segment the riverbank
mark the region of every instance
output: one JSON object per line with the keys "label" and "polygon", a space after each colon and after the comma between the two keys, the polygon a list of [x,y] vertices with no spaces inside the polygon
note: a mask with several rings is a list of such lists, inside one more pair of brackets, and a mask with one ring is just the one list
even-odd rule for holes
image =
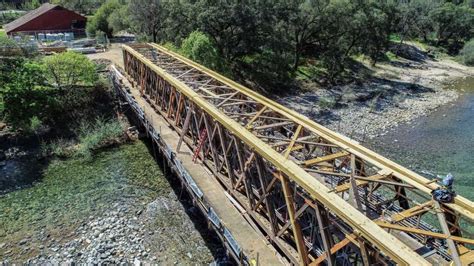
{"label": "riverbank", "polygon": [[379,63],[375,66],[371,66],[369,62],[360,58],[360,62],[371,77],[367,81],[326,88],[319,88],[310,83],[303,84],[307,92],[297,95],[292,95],[280,98],[279,102],[334,130],[359,141],[363,141],[386,134],[400,124],[410,124],[417,118],[425,116],[440,107],[458,99],[460,92],[446,88],[449,82],[474,75],[474,67],[468,67],[460,64],[445,56],[435,59],[430,58],[427,52],[416,46],[411,46],[412,51],[409,56],[393,58],[390,62]]}
{"label": "riverbank", "polygon": [[94,263],[109,263],[160,262],[164,264],[208,264],[214,260],[220,247],[219,242],[207,231],[205,222],[200,224],[197,212],[178,199],[169,180],[165,178],[145,143],[138,141],[131,144],[127,144],[97,152],[92,160],[81,158],[55,159],[50,162],[41,173],[41,181],[31,187],[11,192],[0,197],[0,261],[14,263]]}

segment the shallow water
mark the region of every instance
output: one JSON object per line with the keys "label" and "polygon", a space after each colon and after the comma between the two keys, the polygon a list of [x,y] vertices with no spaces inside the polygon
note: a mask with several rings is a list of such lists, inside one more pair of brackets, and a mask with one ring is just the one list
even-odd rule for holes
{"label": "shallow water", "polygon": [[21,158],[23,159],[15,159],[0,161],[0,195],[1,195],[10,191],[31,185],[33,182],[37,181],[41,176],[41,172],[44,165],[44,162],[29,158],[27,159]]}
{"label": "shallow water", "polygon": [[455,177],[455,189],[457,193],[474,201],[474,77],[454,82],[447,87],[462,91],[462,95],[456,102],[440,108],[428,116],[421,118],[410,124],[400,126],[395,130],[384,136],[371,140],[368,146],[399,163],[429,178],[438,175],[444,176],[450,171]]}

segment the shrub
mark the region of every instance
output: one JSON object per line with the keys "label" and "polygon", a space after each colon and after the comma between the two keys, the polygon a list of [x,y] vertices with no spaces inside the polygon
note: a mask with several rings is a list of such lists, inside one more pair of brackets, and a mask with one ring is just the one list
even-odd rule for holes
{"label": "shrub", "polygon": [[337,104],[336,100],[332,97],[321,97],[318,102],[318,105],[323,109],[333,109]]}
{"label": "shrub", "polygon": [[7,24],[11,22],[24,15],[26,13],[24,12],[20,12],[13,10],[9,11],[5,11],[0,13],[0,24]]}
{"label": "shrub", "polygon": [[193,31],[187,38],[183,40],[180,51],[183,55],[194,61],[198,62],[210,68],[214,69],[218,69],[220,60],[215,47],[207,35],[199,31]]}
{"label": "shrub", "polygon": [[93,151],[105,145],[110,144],[116,142],[120,139],[123,134],[122,126],[120,122],[116,120],[112,121],[107,121],[101,118],[92,123],[84,122],[80,125],[79,145],[76,155],[86,158],[90,158],[92,155],[92,151]]}
{"label": "shrub", "polygon": [[6,36],[0,36],[0,56],[15,56],[22,55],[22,51],[20,46],[14,40],[9,38]]}
{"label": "shrub", "polygon": [[71,157],[75,152],[75,150],[76,146],[75,146],[73,141],[61,138],[58,139],[48,144],[44,143],[41,144],[41,154],[44,156],[55,156],[63,158]]}
{"label": "shrub", "polygon": [[43,58],[44,67],[49,71],[46,71],[46,76],[49,82],[50,83],[55,85],[60,88],[70,88],[79,85],[93,85],[98,79],[94,63],[89,60],[85,55],[73,52],[66,52]]}
{"label": "shrub", "polygon": [[474,66],[474,39],[471,39],[470,41],[466,43],[460,53],[461,59],[463,63],[467,65]]}
{"label": "shrub", "polygon": [[54,90],[50,87],[46,86],[44,82],[44,68],[39,64],[33,61],[25,61],[19,60],[8,63],[4,66],[0,65],[0,69],[7,66],[11,67],[5,76],[0,75],[0,95],[4,103],[4,113],[6,116],[6,121],[10,123],[13,127],[28,130],[33,125],[38,124],[36,120],[43,121],[48,118],[52,111]]}

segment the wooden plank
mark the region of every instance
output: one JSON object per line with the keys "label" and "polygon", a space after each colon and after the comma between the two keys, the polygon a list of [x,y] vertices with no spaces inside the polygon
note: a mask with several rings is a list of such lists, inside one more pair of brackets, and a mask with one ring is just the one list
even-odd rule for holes
{"label": "wooden plank", "polygon": [[293,124],[293,122],[291,121],[284,121],[286,122],[281,122],[270,124],[254,127],[253,126],[253,130],[260,130],[272,128],[276,127],[280,127]]}
{"label": "wooden plank", "polygon": [[300,225],[298,221],[296,221],[296,216],[292,190],[289,185],[289,179],[280,173],[279,174],[285,198],[286,205],[292,227],[292,229],[297,248],[299,255],[299,259],[300,265],[308,265],[309,261],[306,248],[302,234]]}
{"label": "wooden plank", "polygon": [[[459,257],[459,253],[457,249],[457,247],[452,238],[451,233],[444,214],[439,202],[435,201],[433,201],[436,209],[437,211],[437,216],[443,232],[446,236],[446,242],[448,246],[452,260],[456,266],[462,266],[461,261]],[[472,240],[472,243],[474,243],[474,240]]]}
{"label": "wooden plank", "polygon": [[252,117],[251,120],[247,123],[246,128],[249,129],[251,128],[252,123],[256,121],[256,119],[266,111],[267,107],[265,106],[264,106],[255,114],[256,115]]}
{"label": "wooden plank", "polygon": [[[351,185],[350,183],[345,183],[335,187],[332,191],[338,193],[346,191],[350,189]],[[387,176],[376,174],[377,175],[373,175],[366,178],[369,179],[372,181],[377,181],[386,178]],[[356,180],[356,185],[359,186],[363,186],[369,184],[369,181],[363,180]],[[356,179],[359,177],[355,177]]]}
{"label": "wooden plank", "polygon": [[440,239],[450,239],[456,242],[465,244],[469,244],[474,245],[474,239],[469,239],[461,237],[454,236],[450,236],[446,234],[423,230],[421,229],[403,226],[395,224],[393,224],[383,221],[376,221],[376,224],[384,228],[390,229],[407,232],[408,233],[418,234]]}
{"label": "wooden plank", "polygon": [[[346,246],[352,242],[351,238],[352,239],[354,239],[356,238],[355,234],[351,234],[353,235],[348,236],[339,242],[332,246],[330,250],[331,254],[335,254],[338,251]],[[315,260],[308,265],[310,266],[315,266],[321,264],[327,257],[327,253],[324,253]]]}
{"label": "wooden plank", "polygon": [[433,205],[433,201],[431,200],[429,201],[424,203],[420,205],[415,206],[411,208],[395,214],[391,217],[393,223],[397,223],[411,217],[425,213],[432,209]]}
{"label": "wooden plank", "polygon": [[305,166],[308,167],[319,163],[328,161],[336,159],[347,156],[351,153],[349,153],[345,151],[341,151],[339,152],[328,155],[308,160],[304,162]]}
{"label": "wooden plank", "polygon": [[287,158],[288,158],[292,150],[294,145],[300,134],[303,126],[299,125],[296,130],[284,154],[284,157]]}

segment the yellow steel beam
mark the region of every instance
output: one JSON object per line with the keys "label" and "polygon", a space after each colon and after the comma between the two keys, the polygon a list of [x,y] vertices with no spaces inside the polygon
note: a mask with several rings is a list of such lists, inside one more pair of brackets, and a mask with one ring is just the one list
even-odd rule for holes
{"label": "yellow steel beam", "polygon": [[[432,183],[426,178],[386,158],[362,146],[357,142],[349,138],[331,130],[294,111],[259,94],[254,91],[211,70],[182,56],[156,44],[150,44],[162,52],[174,57],[184,63],[197,69],[210,76],[250,97],[285,117],[292,119],[296,123],[302,125],[307,129],[322,137],[332,143],[378,167],[390,172],[396,177],[405,182],[413,186],[426,194],[430,195],[431,191],[439,187],[439,185]],[[445,205],[469,219],[474,220],[474,203],[463,197],[456,195],[454,203],[445,204]]]}
{"label": "yellow steel beam", "polygon": [[[414,264],[419,265],[430,265],[427,261],[392,235],[388,233],[377,225],[371,220],[354,208],[343,199],[334,193],[329,193],[329,189],[325,185],[314,178],[294,162],[284,157],[238,123],[227,116],[214,106],[200,96],[185,84],[174,77],[153,63],[141,54],[125,44],[122,48],[135,57],[168,82],[221,124],[234,135],[264,158],[275,166],[282,172],[307,191],[312,197],[320,202],[339,217],[347,223],[370,243],[375,246],[397,263],[404,265]],[[164,50],[159,46],[154,46]]]}

